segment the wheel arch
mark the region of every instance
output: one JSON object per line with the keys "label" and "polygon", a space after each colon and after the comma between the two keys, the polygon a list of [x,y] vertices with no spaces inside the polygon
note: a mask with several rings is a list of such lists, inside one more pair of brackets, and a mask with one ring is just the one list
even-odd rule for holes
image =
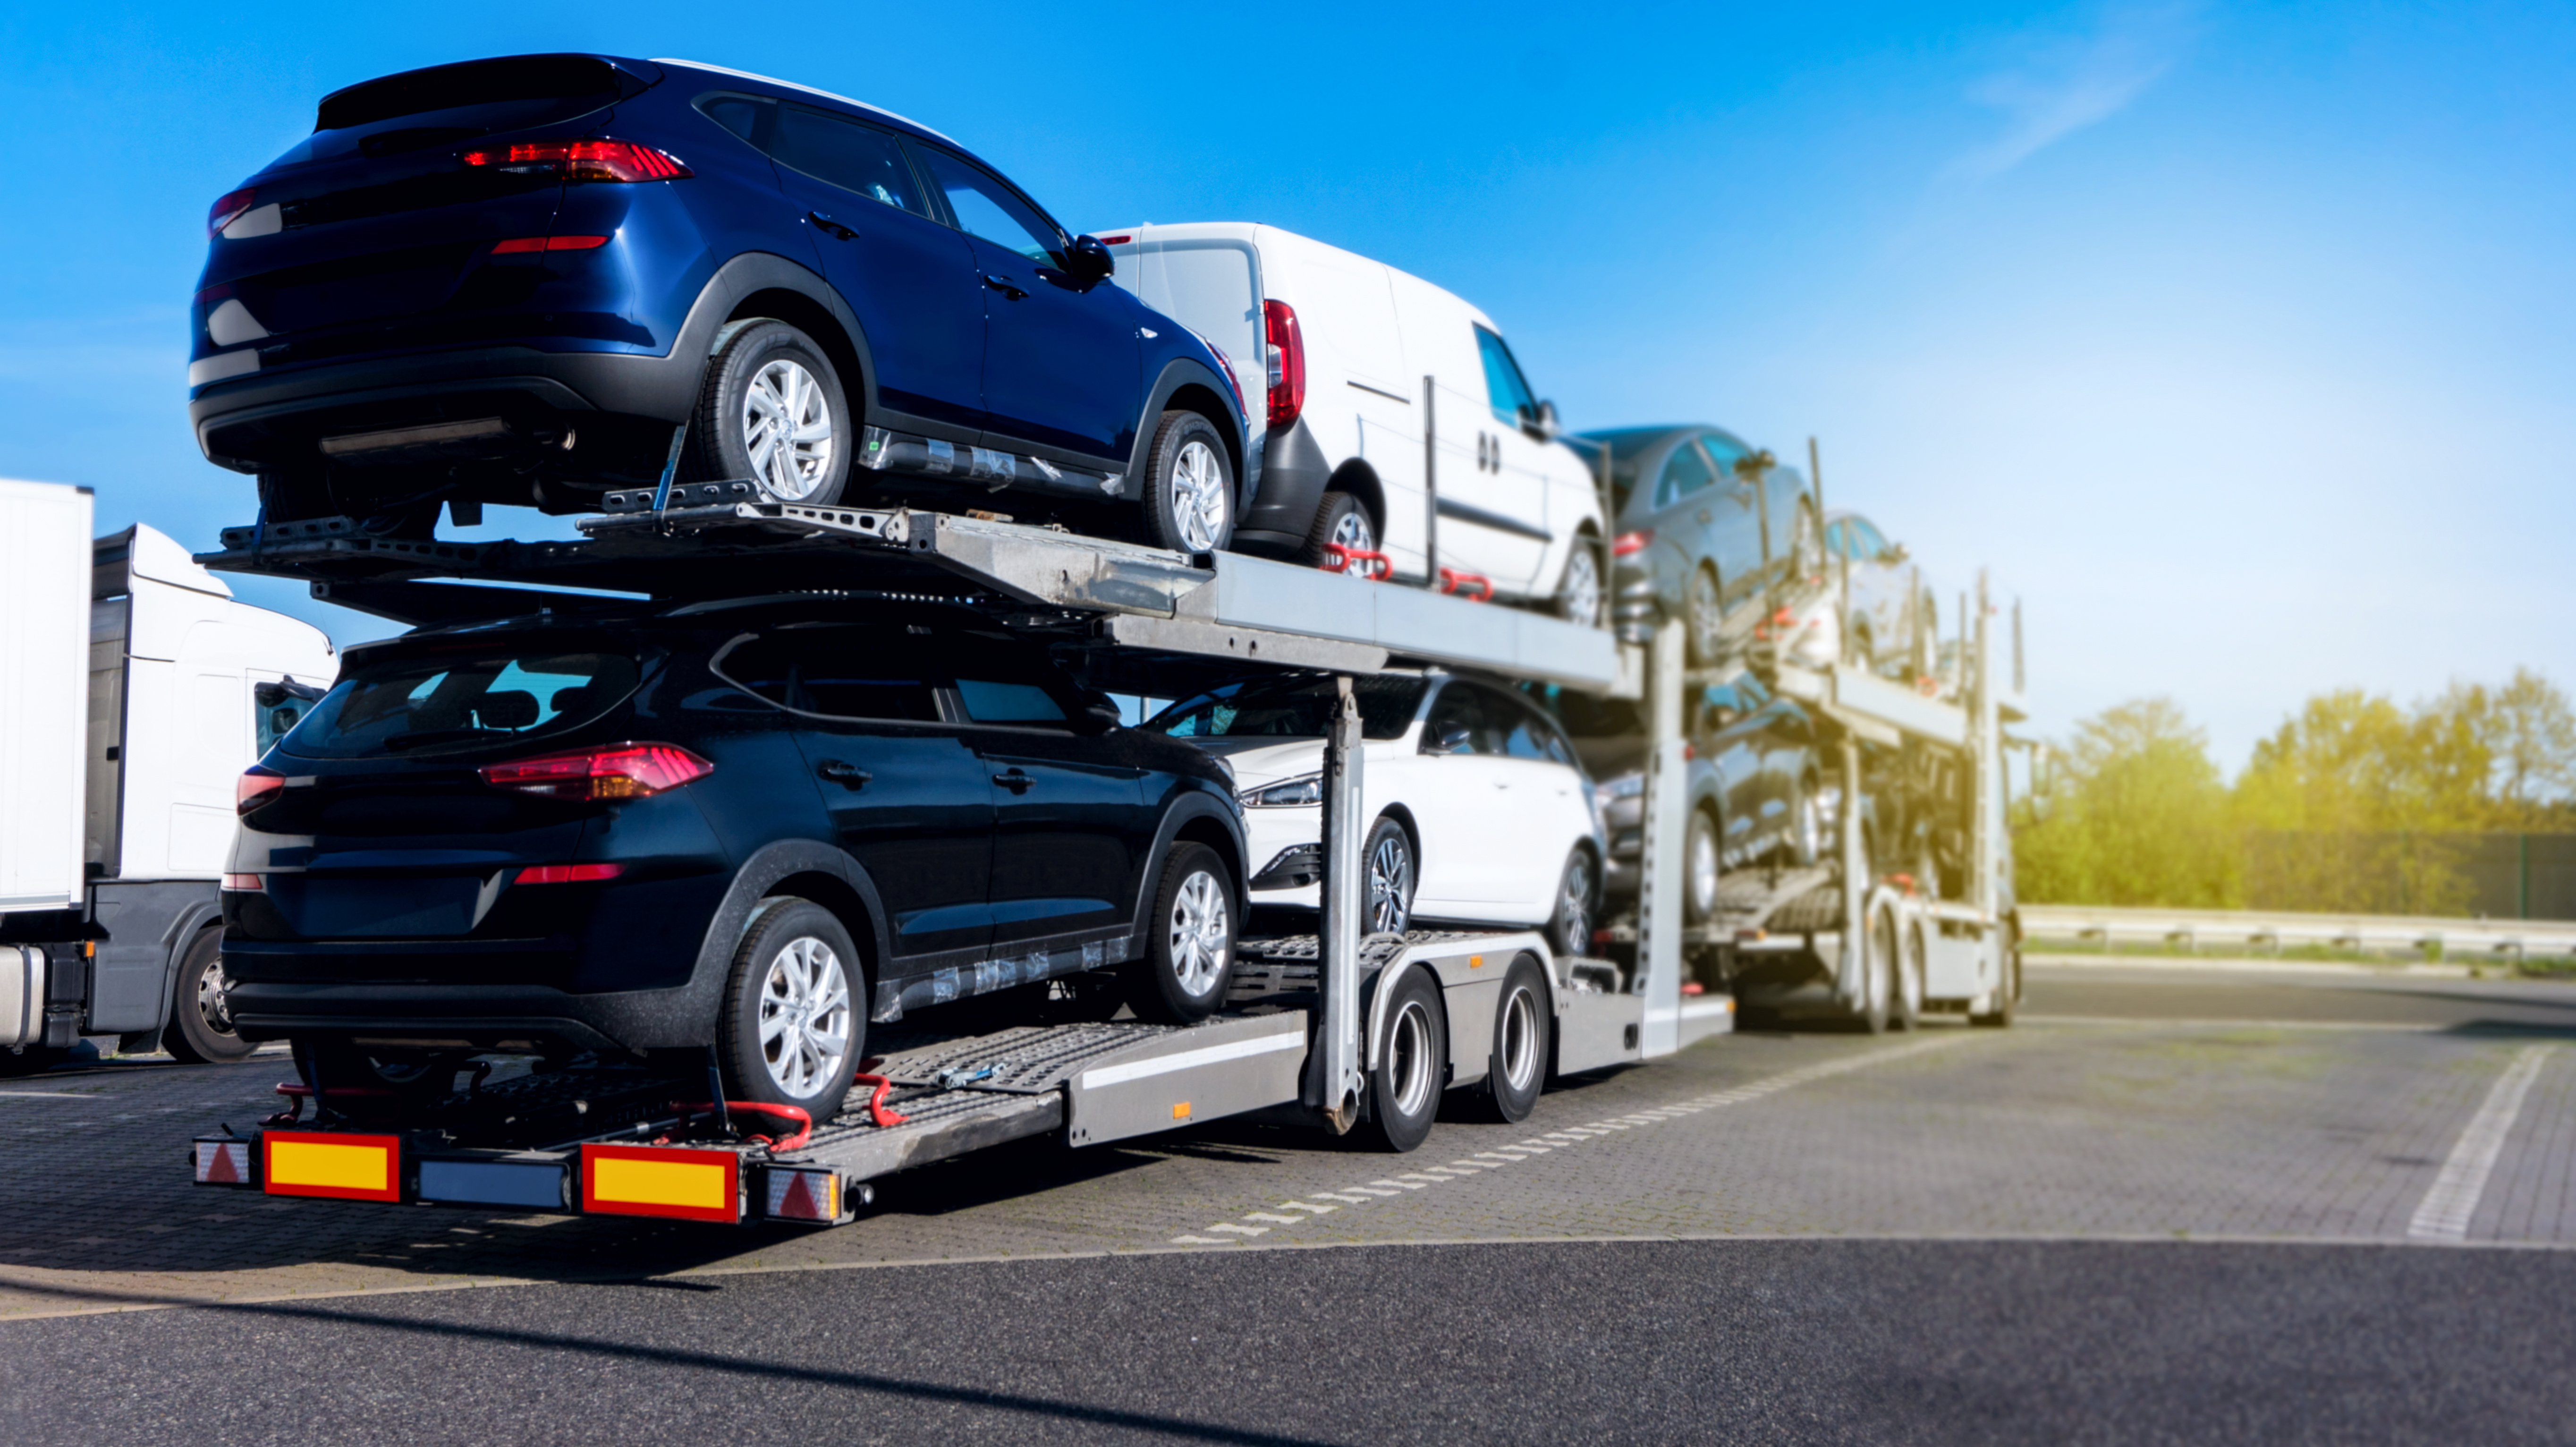
{"label": "wheel arch", "polygon": [[1382,550],[1388,542],[1388,513],[1383,485],[1373,467],[1361,458],[1345,460],[1331,475],[1326,490],[1345,493],[1358,501],[1368,516]]}
{"label": "wheel arch", "polygon": [[872,354],[863,326],[830,283],[808,267],[771,252],[746,252],[726,262],[705,285],[682,326],[671,356],[691,359],[691,365],[676,371],[670,383],[674,394],[658,399],[660,412],[675,419],[692,415],[703,387],[706,365],[728,323],[755,317],[774,317],[812,335],[837,370],[848,374],[842,380],[845,399],[853,403],[862,426],[879,411]]}
{"label": "wheel arch", "polygon": [[858,404],[863,417],[853,421],[863,426],[865,414],[874,411],[871,373],[851,332],[830,308],[800,291],[774,286],[749,294],[736,302],[709,344],[710,357],[733,334],[734,324],[761,319],[776,320],[798,328],[816,342],[836,370],[845,400]]}
{"label": "wheel arch", "polygon": [[1163,864],[1173,843],[1184,838],[1209,845],[1229,861],[1235,875],[1237,899],[1241,908],[1250,908],[1248,850],[1239,821],[1216,799],[1201,791],[1187,789],[1167,806],[1149,852],[1137,863],[1132,917],[1137,940],[1145,939]]}
{"label": "wheel arch", "polygon": [[1247,473],[1242,416],[1231,400],[1234,388],[1208,368],[1186,359],[1177,359],[1167,364],[1148,394],[1146,404],[1139,415],[1137,438],[1128,469],[1131,479],[1150,462],[1149,453],[1158,431],[1161,412],[1185,408],[1209,419],[1225,445],[1236,486],[1238,512],[1252,504],[1252,480]]}

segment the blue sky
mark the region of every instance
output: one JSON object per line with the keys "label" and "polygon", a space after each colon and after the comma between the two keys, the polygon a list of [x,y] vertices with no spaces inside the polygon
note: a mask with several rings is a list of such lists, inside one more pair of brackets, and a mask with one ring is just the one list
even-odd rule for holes
{"label": "blue sky", "polygon": [[[489,53],[579,49],[698,58],[853,93],[950,132],[996,161],[1075,227],[1222,218],[1270,221],[1380,257],[1467,295],[1496,317],[1571,426],[1715,420],[1790,457],[1819,436],[1831,500],[1864,508],[1955,588],[1981,563],[2027,604],[2037,726],[2049,733],[2124,697],[2169,692],[2205,724],[2228,768],[2311,691],[2354,684],[2410,698],[2528,664],[2576,687],[2566,552],[2576,540],[2576,11],[2562,6],[2399,5],[1206,7],[801,7],[788,12],[630,3],[606,11],[327,6],[30,7],[0,19],[0,89],[12,120],[11,224],[0,230],[0,473],[96,487],[102,528],[142,519],[199,548],[255,511],[249,480],[204,464],[184,423],[185,322],[209,202],[306,131],[320,94],[371,75]],[[243,596],[305,613],[349,641],[385,628],[254,580]]]}

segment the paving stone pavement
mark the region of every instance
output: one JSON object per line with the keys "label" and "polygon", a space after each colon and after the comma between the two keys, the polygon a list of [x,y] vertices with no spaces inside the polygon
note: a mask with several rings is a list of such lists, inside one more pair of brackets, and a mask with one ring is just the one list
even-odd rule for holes
{"label": "paving stone pavement", "polygon": [[[2504,1066],[2527,1041],[2482,1032],[2143,1021],[1982,1031],[1935,1025],[1912,1037],[1814,1033],[1722,1037],[1655,1064],[1563,1083],[1520,1125],[1445,1119],[1423,1151],[1395,1157],[1288,1128],[1228,1125],[1083,1151],[1032,1141],[882,1181],[878,1206],[854,1226],[820,1232],[279,1199],[188,1184],[185,1142],[225,1121],[245,1126],[270,1110],[283,1059],[217,1067],[119,1063],[0,1084],[0,1318],[199,1300],[240,1300],[512,1282],[1144,1251],[1208,1251],[1461,1241],[1760,1236],[2152,1237],[2404,1241],[2409,1218]],[[2576,1240],[2576,1050],[2553,1050],[2524,1102],[2468,1231],[2468,1241],[2561,1246]]]}

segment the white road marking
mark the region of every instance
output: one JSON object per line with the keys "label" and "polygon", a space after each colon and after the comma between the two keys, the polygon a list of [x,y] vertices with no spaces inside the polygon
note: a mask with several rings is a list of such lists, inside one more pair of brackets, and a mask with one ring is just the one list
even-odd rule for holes
{"label": "white road marking", "polygon": [[1329,1213],[1341,1208],[1337,1206],[1309,1204],[1303,1201],[1291,1201],[1280,1204],[1280,1210],[1297,1210],[1319,1215]]}
{"label": "white road marking", "polygon": [[1396,1179],[1382,1179],[1372,1183],[1379,1186],[1390,1187],[1395,1187],[1405,1190],[1418,1190],[1426,1188],[1423,1183]]}
{"label": "white road marking", "polygon": [[[1364,1198],[1396,1196],[1402,1193],[1399,1189],[1376,1189],[1370,1186],[1353,1186],[1344,1188],[1348,1192],[1361,1193]],[[1387,1182],[1387,1186],[1396,1186],[1401,1183]],[[1406,1187],[1403,1189],[1419,1189],[1419,1187]]]}
{"label": "white road marking", "polygon": [[1196,1245],[1207,1244],[1240,1244],[1233,1238],[1219,1238],[1185,1234],[1171,1238],[1172,1244]]}
{"label": "white road marking", "polygon": [[1232,1233],[1248,1237],[1266,1234],[1269,1228],[1265,1227],[1253,1227],[1229,1222],[1211,1225],[1205,1228],[1207,1231]]}
{"label": "white road marking", "polygon": [[2532,1045],[2521,1050],[2490,1089],[2488,1095],[2459,1138],[2439,1174],[2414,1213],[2407,1232],[2410,1239],[2461,1243],[2511,1128],[2532,1085],[2551,1052],[2550,1045]]}
{"label": "white road marking", "polygon": [[1308,1218],[1300,1216],[1261,1211],[1246,1212],[1244,1218],[1248,1221],[1265,1221],[1285,1225],[1294,1225]]}
{"label": "white road marking", "polygon": [[1376,1196],[1397,1194],[1392,1192],[1378,1192],[1363,1194],[1347,1190],[1340,1192],[1310,1192],[1309,1194],[1321,1196],[1351,1204],[1366,1204]]}

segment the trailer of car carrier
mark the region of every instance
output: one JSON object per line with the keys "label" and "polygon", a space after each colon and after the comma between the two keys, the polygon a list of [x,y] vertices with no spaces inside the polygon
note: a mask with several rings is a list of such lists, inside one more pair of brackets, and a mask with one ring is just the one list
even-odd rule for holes
{"label": "trailer of car carrier", "polygon": [[1599,692],[1620,688],[1624,661],[1609,634],[1540,615],[1233,554],[1190,556],[983,517],[767,502],[746,484],[699,484],[663,495],[616,496],[578,542],[473,544],[372,538],[333,522],[231,530],[206,565],[301,578],[324,598],[416,623],[595,605],[597,588],[663,597],[811,593],[945,599],[979,606],[1013,626],[1084,648],[1094,680],[1158,687],[1263,669],[1322,671],[1343,681],[1325,758],[1324,891],[1316,935],[1242,941],[1227,1008],[1197,1025],[1033,1021],[941,1030],[936,1012],[872,1034],[858,1089],[837,1119],[812,1123],[722,1098],[716,1088],[618,1064],[485,1080],[436,1101],[391,1102],[362,1083],[289,1082],[289,1107],[261,1126],[198,1139],[192,1157],[197,1182],[296,1195],[722,1220],[845,1221],[890,1172],[1032,1135],[1083,1147],[1256,1112],[1340,1132],[1399,1111],[1427,1128],[1442,1092],[1479,1083],[1497,1059],[1520,1071],[1568,1073],[1633,1061],[1648,1053],[1645,997],[1608,961],[1557,957],[1533,930],[1361,934],[1361,718],[1348,680],[1398,664],[1433,664]]}

